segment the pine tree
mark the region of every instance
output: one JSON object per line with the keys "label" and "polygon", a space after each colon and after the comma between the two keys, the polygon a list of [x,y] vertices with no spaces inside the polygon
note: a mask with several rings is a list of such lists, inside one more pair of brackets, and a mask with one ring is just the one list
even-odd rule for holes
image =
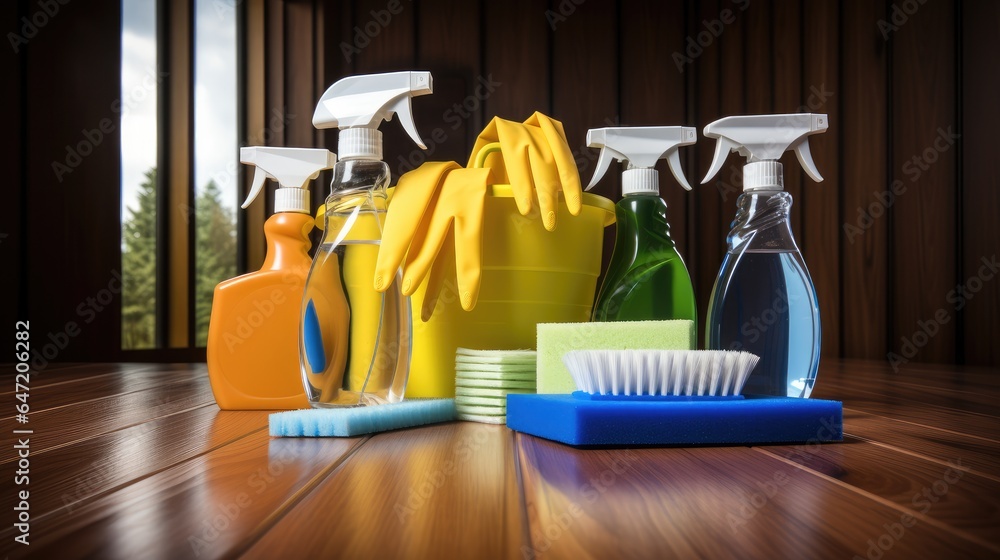
{"label": "pine tree", "polygon": [[136,207],[129,206],[122,228],[123,241],[122,262],[123,290],[122,299],[122,345],[124,349],[152,348],[155,344],[156,308],[156,167],[145,173],[145,181],[141,184]]}
{"label": "pine tree", "polygon": [[198,346],[206,346],[214,288],[220,281],[233,277],[236,271],[236,231],[231,211],[222,202],[220,189],[214,181],[210,181],[198,196],[196,202],[196,295],[196,341]]}

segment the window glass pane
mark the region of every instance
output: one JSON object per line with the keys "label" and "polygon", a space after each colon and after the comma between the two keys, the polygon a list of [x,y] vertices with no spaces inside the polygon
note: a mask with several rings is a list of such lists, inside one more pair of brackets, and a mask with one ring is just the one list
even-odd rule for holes
{"label": "window glass pane", "polygon": [[237,260],[236,229],[238,147],[237,108],[237,82],[236,1],[197,0],[195,6],[195,196],[196,200],[195,295],[196,341],[198,346],[205,346],[214,287],[220,282],[235,275]]}
{"label": "window glass pane", "polygon": [[156,0],[127,0],[122,3],[122,47],[121,94],[122,106],[128,109],[121,112],[122,208],[122,274],[123,278],[122,345],[124,349],[153,348],[156,341],[156,181],[157,143]]}

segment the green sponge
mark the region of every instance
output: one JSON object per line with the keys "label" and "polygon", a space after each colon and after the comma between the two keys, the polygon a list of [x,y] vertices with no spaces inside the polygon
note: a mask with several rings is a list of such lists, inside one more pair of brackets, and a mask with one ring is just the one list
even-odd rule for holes
{"label": "green sponge", "polygon": [[541,323],[537,325],[537,393],[568,394],[576,390],[575,384],[562,359],[564,353],[573,350],[696,350],[695,322],[688,320],[669,320],[664,321],[608,322],[564,323]]}

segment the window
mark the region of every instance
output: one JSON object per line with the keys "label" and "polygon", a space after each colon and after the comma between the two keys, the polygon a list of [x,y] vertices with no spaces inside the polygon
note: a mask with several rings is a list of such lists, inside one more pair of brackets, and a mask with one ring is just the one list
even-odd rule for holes
{"label": "window", "polygon": [[122,150],[122,267],[123,271],[122,348],[126,350],[205,347],[214,285],[237,274],[237,216],[240,169],[238,159],[240,121],[238,103],[239,87],[238,25],[241,7],[239,0],[196,0],[176,3],[168,0],[122,0],[122,97],[133,101],[121,118]]}
{"label": "window", "polygon": [[129,0],[122,3],[122,38],[121,99],[130,101],[128,111],[121,112],[122,155],[122,273],[123,278],[122,349],[140,349],[153,348],[156,342],[157,220],[157,81],[148,78],[157,76],[156,0]]}

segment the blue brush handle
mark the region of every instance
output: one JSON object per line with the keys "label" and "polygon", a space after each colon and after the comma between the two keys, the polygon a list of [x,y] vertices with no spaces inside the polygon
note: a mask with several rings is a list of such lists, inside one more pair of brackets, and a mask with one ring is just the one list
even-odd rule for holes
{"label": "blue brush handle", "polygon": [[571,394],[576,399],[595,401],[706,401],[733,401],[744,400],[744,395],[712,396],[643,395],[610,395],[592,394],[581,391],[576,391]]}

